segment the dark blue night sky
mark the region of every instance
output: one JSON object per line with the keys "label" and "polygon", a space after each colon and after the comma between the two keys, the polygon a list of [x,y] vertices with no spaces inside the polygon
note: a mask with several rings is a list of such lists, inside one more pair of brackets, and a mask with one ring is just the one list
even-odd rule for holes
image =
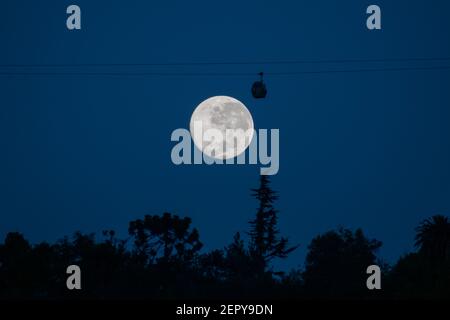
{"label": "dark blue night sky", "polygon": [[[347,73],[324,73],[266,77],[269,93],[267,99],[254,101],[249,90],[257,72],[312,71],[360,68],[388,68],[450,65],[450,61],[410,62],[333,63],[288,65],[191,66],[36,67],[24,68],[1,66],[0,72],[188,72],[218,72],[255,73],[249,76],[148,76],[0,75],[0,239],[9,231],[21,231],[32,241],[53,241],[75,231],[98,232],[104,229],[115,229],[124,238],[129,220],[166,211],[192,217],[207,250],[227,245],[236,231],[244,232],[258,205],[248,190],[258,184],[259,166],[176,166],[172,164],[170,133],[177,128],[188,128],[191,113],[202,100],[215,95],[229,95],[241,100],[250,110],[257,128],[280,128],[280,172],[272,179],[274,188],[279,192],[280,226],[282,233],[301,246],[287,261],[288,266],[300,266],[308,244],[313,236],[339,226],[360,227],[370,236],[383,241],[381,256],[390,262],[413,248],[414,227],[423,219],[434,214],[450,214],[450,70],[418,70]],[[450,57],[450,44],[448,40],[450,3],[446,0],[424,1],[245,1],[47,1],[3,0],[0,7],[0,64],[80,64],[248,61],[432,58]],[[365,10],[369,4],[378,4],[382,10],[382,31],[367,31]],[[66,8],[74,2],[82,9],[82,31],[66,30]]]}

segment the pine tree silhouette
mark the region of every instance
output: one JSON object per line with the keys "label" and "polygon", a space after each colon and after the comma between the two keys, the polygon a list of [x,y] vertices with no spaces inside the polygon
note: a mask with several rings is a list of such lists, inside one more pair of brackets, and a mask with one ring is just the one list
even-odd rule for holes
{"label": "pine tree silhouette", "polygon": [[298,246],[289,247],[287,238],[279,236],[279,230],[277,226],[278,220],[278,211],[274,207],[274,203],[278,198],[277,193],[271,189],[269,178],[265,175],[260,175],[260,186],[256,189],[252,189],[252,196],[256,198],[259,202],[259,206],[255,218],[250,221],[251,228],[249,233],[250,239],[250,254],[255,260],[255,267],[258,272],[264,272],[272,259],[277,258],[286,258],[288,254],[295,250]]}

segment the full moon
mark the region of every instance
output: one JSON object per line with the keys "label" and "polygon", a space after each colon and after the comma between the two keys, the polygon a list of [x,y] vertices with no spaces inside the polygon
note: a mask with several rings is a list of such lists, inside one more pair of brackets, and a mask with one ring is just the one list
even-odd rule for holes
{"label": "full moon", "polygon": [[[234,98],[226,96],[216,96],[207,99],[199,104],[193,113],[190,122],[190,130],[192,138],[196,147],[209,157],[217,159],[227,159],[236,157],[245,151],[250,144],[253,137],[254,129],[253,119],[249,111],[243,103]],[[203,133],[208,131],[211,132],[222,133],[218,136],[214,135],[213,139],[206,139]],[[201,124],[202,132],[197,132],[199,123]]]}

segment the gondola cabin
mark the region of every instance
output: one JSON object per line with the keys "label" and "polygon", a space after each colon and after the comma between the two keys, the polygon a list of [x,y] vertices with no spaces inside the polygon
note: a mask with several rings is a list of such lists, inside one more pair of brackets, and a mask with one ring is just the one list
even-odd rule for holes
{"label": "gondola cabin", "polygon": [[251,91],[254,98],[259,99],[265,98],[267,94],[267,89],[265,84],[263,80],[263,72],[259,73],[260,77],[260,80],[253,83]]}

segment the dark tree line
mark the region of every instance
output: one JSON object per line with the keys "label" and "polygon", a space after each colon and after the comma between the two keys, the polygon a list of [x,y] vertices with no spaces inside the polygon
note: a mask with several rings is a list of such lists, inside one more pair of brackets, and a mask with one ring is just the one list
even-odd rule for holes
{"label": "dark tree line", "polygon": [[[103,231],[101,240],[97,241],[94,234],[75,233],[71,238],[66,237],[53,244],[43,243],[32,245],[20,233],[10,232],[0,246],[0,299],[97,298],[152,298],[156,299],[175,298],[356,298],[363,299],[450,298],[450,223],[447,217],[438,215],[423,221],[416,229],[415,245],[417,250],[402,257],[392,267],[377,259],[376,252],[383,244],[375,239],[368,239],[360,228],[354,231],[341,228],[316,236],[309,245],[304,267],[287,273],[275,270],[272,261],[285,258],[298,247],[290,244],[287,238],[282,237],[278,228],[278,212],[273,205],[279,196],[271,189],[267,176],[261,176],[259,188],[252,190],[252,196],[256,198],[259,204],[255,217],[249,222],[248,241],[244,241],[239,233],[235,234],[230,244],[224,248],[203,253],[199,231],[191,226],[192,219],[166,213],[159,215],[147,215],[142,219],[131,221],[128,228],[129,238],[125,240],[118,239],[113,231]],[[66,268],[74,263],[82,269],[82,291],[69,291],[66,287]],[[382,290],[369,291],[366,286],[366,268],[374,263],[382,268]]]}

